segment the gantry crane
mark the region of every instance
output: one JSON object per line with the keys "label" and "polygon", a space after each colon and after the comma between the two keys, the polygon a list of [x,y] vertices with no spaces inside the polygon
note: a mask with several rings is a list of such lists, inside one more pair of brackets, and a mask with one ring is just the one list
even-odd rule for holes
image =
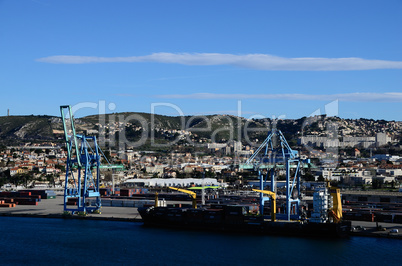
{"label": "gantry crane", "polygon": [[[85,214],[89,212],[100,212],[101,204],[101,200],[99,190],[101,155],[101,151],[98,146],[95,136],[87,136],[76,134],[73,116],[71,106],[68,105],[64,106],[60,106],[60,109],[64,132],[64,139],[66,144],[67,152],[66,172],[64,194],[64,212],[81,213]],[[71,198],[76,199],[76,205],[69,205],[68,200]],[[89,204],[89,199],[94,199],[94,203]]]}
{"label": "gantry crane", "polygon": [[182,192],[188,194],[189,194],[192,199],[192,206],[195,210],[197,208],[196,195],[196,193],[195,192],[184,189],[177,188],[173,187],[167,187],[170,189]]}
{"label": "gantry crane", "polygon": [[[276,170],[283,168],[286,172],[286,199],[285,216],[280,218],[285,220],[300,219],[300,182],[301,168],[310,163],[309,159],[301,160],[297,151],[292,150],[281,131],[274,126],[264,141],[248,160],[247,160],[245,165],[240,165],[244,169],[253,169],[257,171],[260,181],[260,212],[263,216],[263,207],[266,200],[263,195],[264,187],[264,178],[263,169],[267,169],[265,180],[270,176],[271,182],[271,201],[273,201],[272,195],[275,195],[275,176]],[[295,169],[293,177],[291,174],[291,169]],[[277,142],[275,138],[279,138],[279,143],[275,143]],[[260,155],[261,151],[264,151],[263,156]],[[279,217],[278,213],[275,217]],[[271,202],[271,209],[273,204]]]}

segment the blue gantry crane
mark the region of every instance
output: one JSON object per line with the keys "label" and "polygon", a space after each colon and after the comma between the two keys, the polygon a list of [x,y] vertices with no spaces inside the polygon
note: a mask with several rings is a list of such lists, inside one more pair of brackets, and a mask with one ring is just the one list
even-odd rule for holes
{"label": "blue gantry crane", "polygon": [[[263,216],[264,203],[267,201],[271,201],[271,208],[276,208],[275,203],[272,201],[275,200],[276,194],[275,187],[276,189],[275,178],[276,170],[280,169],[284,169],[286,173],[285,195],[286,199],[285,214],[276,214],[276,218],[283,220],[300,219],[300,182],[301,168],[310,163],[309,159],[302,160],[297,151],[291,149],[282,132],[274,127],[269,133],[267,137],[264,141],[242,167],[242,168],[247,169],[251,168],[257,171],[260,181],[260,190],[255,190],[260,193],[260,212]],[[264,193],[264,180],[266,181],[270,176],[271,186],[271,193],[268,192]],[[266,169],[266,173],[265,178],[262,170]],[[264,194],[268,194],[270,197],[264,197]],[[291,169],[294,169],[293,173],[291,173]]]}
{"label": "blue gantry crane", "polygon": [[[60,109],[64,132],[64,139],[66,144],[67,152],[66,172],[64,194],[64,212],[87,214],[88,213],[100,213],[101,201],[99,189],[101,156],[102,152],[97,143],[95,136],[87,136],[76,134],[73,116],[71,106],[68,105],[64,106],[60,106]],[[77,205],[70,205],[68,200],[73,198]]]}

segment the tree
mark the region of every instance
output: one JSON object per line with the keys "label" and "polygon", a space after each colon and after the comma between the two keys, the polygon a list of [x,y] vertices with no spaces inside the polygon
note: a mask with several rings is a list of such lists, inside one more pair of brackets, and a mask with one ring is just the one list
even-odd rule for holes
{"label": "tree", "polygon": [[4,186],[7,182],[8,184],[7,180],[8,181],[5,177],[1,177],[0,175],[0,187]]}
{"label": "tree", "polygon": [[176,176],[176,178],[185,178],[185,174],[182,172],[178,170],[175,170]]}
{"label": "tree", "polygon": [[35,151],[34,152],[39,155],[39,154],[43,153],[43,150],[41,149],[35,149]]}
{"label": "tree", "polygon": [[107,170],[104,175],[104,179],[107,183],[108,182],[112,181],[113,178],[112,173],[110,170]]}
{"label": "tree", "polygon": [[192,175],[191,173],[192,178],[202,178],[202,173],[198,171],[195,169],[193,169]]}
{"label": "tree", "polygon": [[205,178],[216,178],[216,173],[213,171],[205,171]]}
{"label": "tree", "polygon": [[379,189],[383,187],[383,180],[379,178],[373,178],[372,181],[372,188],[375,189]]}
{"label": "tree", "polygon": [[0,172],[0,187],[7,183],[9,183],[10,177],[10,171],[8,168],[7,170]]}
{"label": "tree", "polygon": [[60,164],[56,164],[55,167],[56,169],[60,169],[62,171],[60,172],[65,172],[66,170],[65,166]]}
{"label": "tree", "polygon": [[31,182],[33,180],[33,176],[32,176],[27,173],[20,173],[15,175],[10,178],[11,183],[15,185],[15,186],[22,185],[26,187],[28,187],[28,182]]}
{"label": "tree", "polygon": [[52,174],[48,174],[46,175],[46,179],[54,188],[55,184],[55,178],[53,177],[56,177]]}

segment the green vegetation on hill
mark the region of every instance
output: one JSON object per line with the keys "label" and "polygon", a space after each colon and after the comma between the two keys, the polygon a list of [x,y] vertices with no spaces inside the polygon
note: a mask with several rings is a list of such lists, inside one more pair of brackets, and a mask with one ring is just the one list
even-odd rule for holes
{"label": "green vegetation on hill", "polygon": [[50,140],[54,139],[52,128],[52,121],[55,120],[55,117],[47,116],[32,116],[6,116],[0,117],[0,142],[3,144],[14,144],[20,141]]}
{"label": "green vegetation on hill", "polygon": [[[139,148],[147,149],[151,147],[151,142],[161,144],[175,143],[179,144],[192,143],[208,143],[213,142],[224,143],[230,140],[241,140],[248,143],[255,141],[261,143],[273,126],[282,131],[288,141],[292,146],[296,145],[298,137],[312,134],[316,136],[325,135],[328,127],[335,124],[338,131],[338,136],[374,136],[376,132],[385,132],[402,143],[401,136],[402,122],[366,119],[343,119],[336,117],[326,117],[325,115],[305,118],[277,120],[274,126],[272,119],[248,119],[230,115],[168,116],[154,114],[133,112],[125,112],[102,115],[93,115],[75,119],[77,133],[83,133],[89,135],[97,135],[101,134],[107,138],[115,141],[124,140],[142,143]],[[18,145],[25,142],[62,141],[62,126],[60,117],[48,116],[31,116],[6,116],[0,117],[0,145]]]}

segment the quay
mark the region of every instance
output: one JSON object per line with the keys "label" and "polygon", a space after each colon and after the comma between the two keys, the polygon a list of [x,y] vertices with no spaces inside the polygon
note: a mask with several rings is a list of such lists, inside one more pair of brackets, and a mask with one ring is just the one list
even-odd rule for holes
{"label": "quay", "polygon": [[[43,199],[36,205],[18,205],[12,208],[0,208],[0,216],[27,217],[50,218],[78,219],[99,220],[134,222],[142,222],[141,216],[138,212],[136,207],[126,207],[102,206],[101,214],[88,214],[87,216],[71,215],[63,215],[63,196],[60,195],[53,199]],[[352,236],[381,237],[402,239],[402,224],[380,222],[378,225],[385,229],[384,231],[378,231],[376,222],[352,221],[352,227],[356,229],[351,234]],[[169,204],[174,204],[183,203],[185,202],[169,202]],[[398,233],[392,233],[393,229],[398,229]]]}
{"label": "quay", "polygon": [[101,210],[101,214],[92,214],[90,213],[85,216],[72,215],[70,216],[63,215],[63,210],[64,204],[62,195],[58,195],[55,199],[43,199],[36,205],[18,205],[12,208],[0,208],[0,216],[10,216],[31,217],[54,218],[68,218],[85,219],[108,220],[140,222],[142,221],[140,216],[136,208],[132,207],[119,207],[103,206]]}

